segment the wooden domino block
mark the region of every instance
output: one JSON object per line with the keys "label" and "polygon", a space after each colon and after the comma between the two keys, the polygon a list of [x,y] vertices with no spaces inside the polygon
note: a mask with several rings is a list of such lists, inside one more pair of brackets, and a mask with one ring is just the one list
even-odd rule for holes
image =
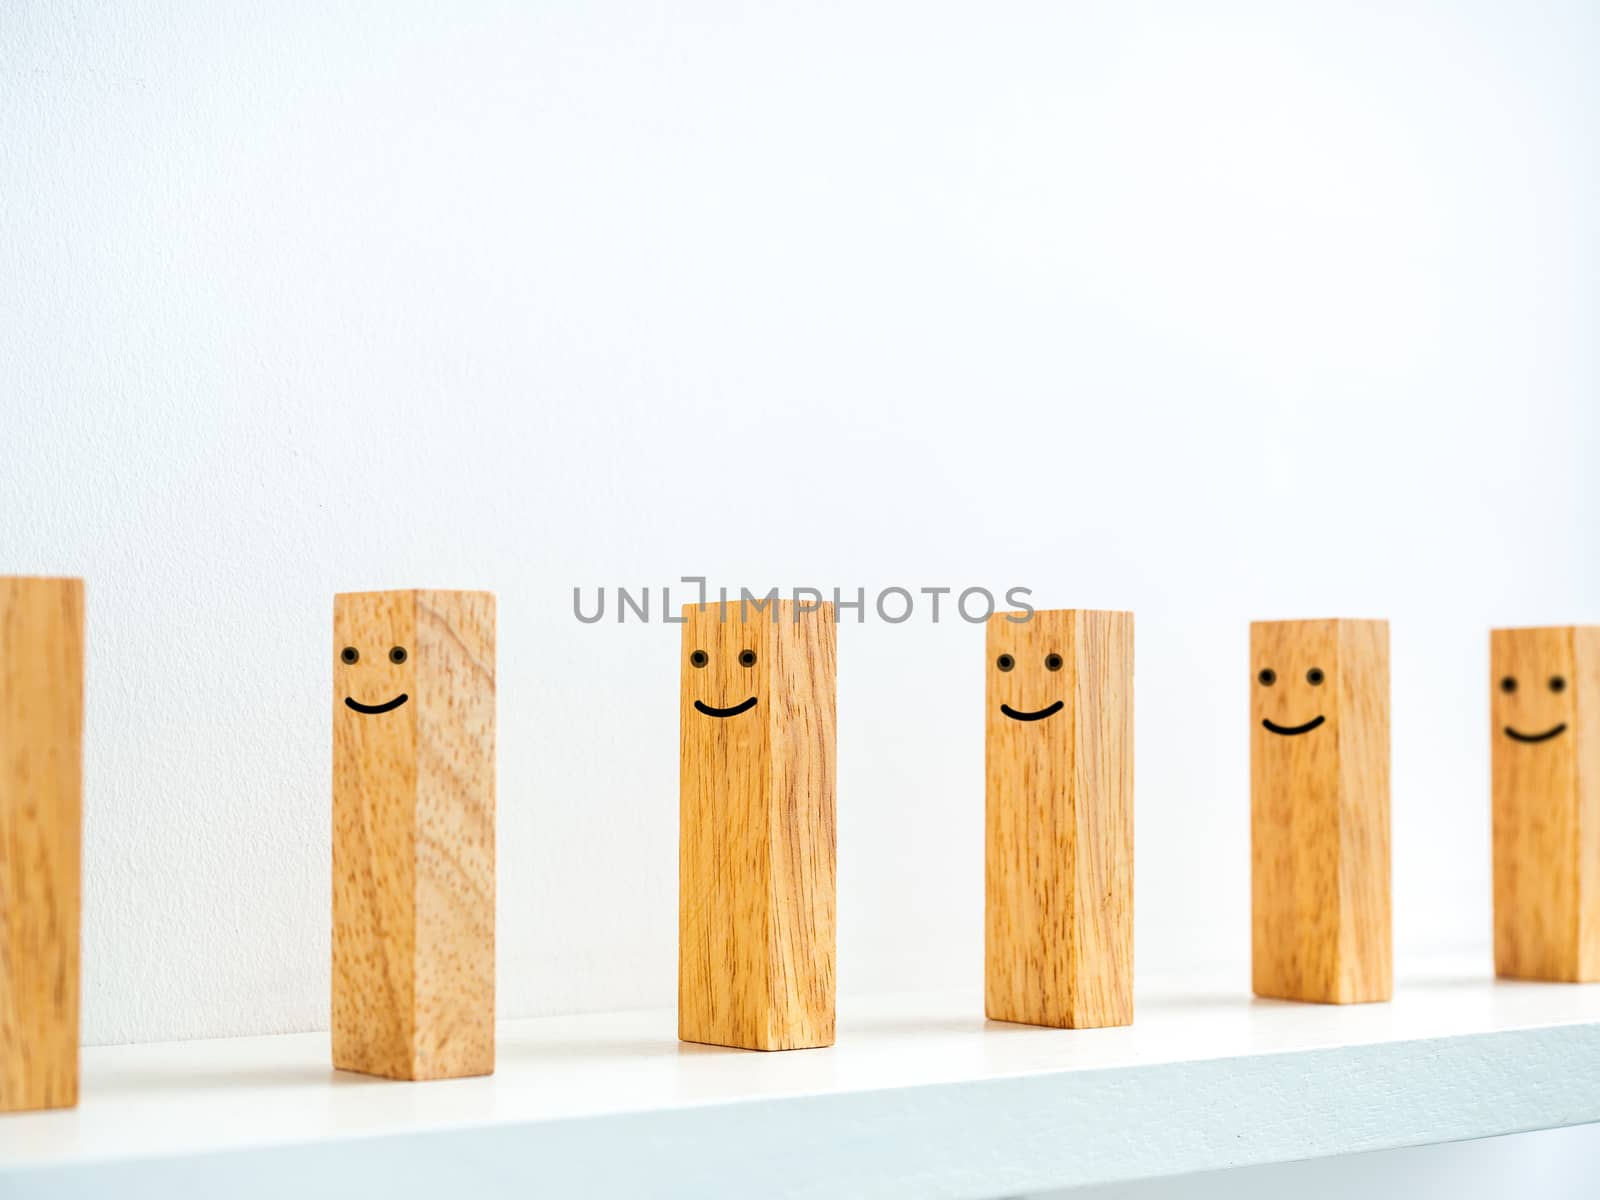
{"label": "wooden domino block", "polygon": [[684,1040],[764,1051],[831,1045],[835,1034],[835,627],[832,607],[773,601],[762,609],[735,603],[685,606],[682,645],[680,824],[679,1037]]}
{"label": "wooden domino block", "polygon": [[403,1080],[490,1074],[494,1068],[495,764],[495,600],[488,592],[416,591],[339,594],[334,605],[332,1037],[334,1066]]}
{"label": "wooden domino block", "polygon": [[1390,886],[1389,688],[1388,622],[1366,620],[1259,621],[1251,626],[1252,989],[1258,996],[1325,1003],[1349,1003],[1388,1000],[1392,993]]}
{"label": "wooden domino block", "polygon": [[1007,613],[994,614],[987,624],[985,995],[990,1019],[1066,1028],[1126,1025],[1133,1021],[1133,615],[1122,611],[1040,610],[1020,624]]}
{"label": "wooden domino block", "polygon": [[1495,967],[1500,976],[1555,981],[1600,981],[1600,627],[1498,629],[1491,632],[1491,734]]}
{"label": "wooden domino block", "polygon": [[75,1106],[78,1088],[81,795],[81,743],[83,712],[83,585],[81,579],[0,578],[0,1112]]}

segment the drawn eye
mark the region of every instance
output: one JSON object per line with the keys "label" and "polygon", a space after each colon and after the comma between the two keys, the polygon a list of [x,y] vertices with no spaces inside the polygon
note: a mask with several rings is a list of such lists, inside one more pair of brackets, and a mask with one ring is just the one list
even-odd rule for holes
{"label": "drawn eye", "polygon": [[1558,675],[1552,677],[1549,681],[1549,686],[1551,691],[1559,693],[1565,690],[1566,686],[1566,681],[1564,677]]}
{"label": "drawn eye", "polygon": [[741,666],[748,668],[753,667],[757,660],[757,656],[754,650],[746,649],[741,651],[738,657],[738,661]]}
{"label": "drawn eye", "polygon": [[1051,653],[1046,656],[1045,663],[1048,671],[1058,671],[1062,668],[1063,662],[1062,656],[1057,653]]}
{"label": "drawn eye", "polygon": [[1015,662],[1013,656],[1007,653],[1003,653],[996,658],[996,665],[999,670],[1003,672],[1009,672],[1014,668]]}
{"label": "drawn eye", "polygon": [[1506,676],[1501,679],[1499,685],[1501,691],[1508,694],[1513,693],[1517,690],[1517,682],[1515,678],[1511,676]]}
{"label": "drawn eye", "polygon": [[340,655],[341,661],[347,665],[352,665],[358,662],[360,657],[358,650],[352,646],[347,646],[342,649]]}
{"label": "drawn eye", "polygon": [[1324,682],[1325,678],[1323,670],[1317,667],[1312,667],[1307,673],[1306,679],[1308,683],[1314,686],[1319,686]]}
{"label": "drawn eye", "polygon": [[690,655],[689,660],[692,666],[696,668],[704,668],[707,664],[709,660],[708,655],[703,649],[696,649]]}
{"label": "drawn eye", "polygon": [[1270,668],[1263,668],[1258,674],[1258,680],[1261,685],[1266,686],[1272,686],[1276,681],[1277,677],[1275,671]]}
{"label": "drawn eye", "polygon": [[408,653],[404,646],[393,646],[389,652],[389,659],[392,663],[397,665],[402,664],[407,661]]}

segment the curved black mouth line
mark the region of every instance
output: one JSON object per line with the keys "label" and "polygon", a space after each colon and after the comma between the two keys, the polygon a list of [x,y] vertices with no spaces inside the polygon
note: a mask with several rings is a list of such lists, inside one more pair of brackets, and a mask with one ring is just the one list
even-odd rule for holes
{"label": "curved black mouth line", "polygon": [[1064,707],[1064,701],[1059,700],[1045,708],[1028,712],[1018,711],[1003,703],[1000,706],[1002,713],[1013,720],[1028,722],[1041,720],[1053,715]]}
{"label": "curved black mouth line", "polygon": [[369,705],[361,703],[347,696],[345,700],[346,706],[355,711],[365,714],[382,714],[393,710],[406,703],[408,697],[407,693],[402,693],[390,701],[377,705]]}
{"label": "curved black mouth line", "polygon": [[1550,739],[1564,732],[1568,726],[1563,722],[1542,733],[1536,734],[1524,734],[1507,725],[1504,729],[1505,734],[1514,740],[1525,743],[1539,743]]}
{"label": "curved black mouth line", "polygon": [[1267,718],[1263,718],[1262,725],[1268,730],[1276,734],[1287,736],[1299,735],[1315,729],[1322,725],[1325,721],[1324,715],[1319,715],[1310,721],[1298,726],[1281,726]]}
{"label": "curved black mouth line", "polygon": [[739,704],[730,707],[722,708],[707,705],[697,699],[694,704],[695,709],[705,715],[722,718],[733,717],[749,710],[757,704],[757,698],[752,696]]}

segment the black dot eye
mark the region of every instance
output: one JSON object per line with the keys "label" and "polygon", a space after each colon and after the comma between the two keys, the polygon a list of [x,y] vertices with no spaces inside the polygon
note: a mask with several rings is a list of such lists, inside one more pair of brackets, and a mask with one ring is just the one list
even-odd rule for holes
{"label": "black dot eye", "polygon": [[1062,656],[1057,653],[1050,653],[1044,659],[1047,670],[1054,671],[1058,671],[1062,668],[1063,662]]}
{"label": "black dot eye", "polygon": [[695,649],[689,657],[690,664],[696,668],[704,668],[707,664],[709,660],[708,654],[702,649]]}
{"label": "black dot eye", "polygon": [[1566,679],[1560,675],[1551,677],[1549,684],[1551,691],[1559,693],[1565,690],[1566,686]]}
{"label": "black dot eye", "polygon": [[352,665],[358,662],[360,656],[358,650],[352,646],[346,646],[340,651],[340,660],[347,665]]}
{"label": "black dot eye", "polygon": [[752,650],[746,649],[741,651],[738,657],[738,661],[741,666],[748,668],[753,667],[757,660],[757,654]]}
{"label": "black dot eye", "polygon": [[1263,668],[1258,674],[1257,678],[1260,684],[1264,686],[1272,686],[1276,681],[1277,677],[1275,671],[1270,668]]}
{"label": "black dot eye", "polygon": [[396,665],[406,663],[409,654],[404,646],[393,646],[389,652],[389,660]]}
{"label": "black dot eye", "polygon": [[1322,668],[1314,667],[1308,670],[1306,677],[1308,683],[1314,686],[1319,686],[1325,681],[1325,675]]}
{"label": "black dot eye", "polygon": [[1517,682],[1515,678],[1511,676],[1506,676],[1501,679],[1499,685],[1501,691],[1508,694],[1513,693],[1517,690]]}
{"label": "black dot eye", "polygon": [[996,665],[999,670],[1003,672],[1009,672],[1015,667],[1015,661],[1013,656],[1007,653],[1001,653],[996,660]]}

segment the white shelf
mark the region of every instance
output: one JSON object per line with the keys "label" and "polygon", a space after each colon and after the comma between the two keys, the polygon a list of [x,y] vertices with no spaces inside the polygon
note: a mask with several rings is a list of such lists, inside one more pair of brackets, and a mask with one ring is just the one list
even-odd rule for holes
{"label": "white shelf", "polygon": [[1600,1120],[1600,987],[1491,981],[1485,955],[1439,962],[1400,981],[1393,1004],[1337,1008],[1251,1000],[1245,971],[1141,977],[1132,1028],[1063,1032],[984,1022],[978,997],[907,997],[841,1002],[838,1045],[826,1050],[760,1054],[678,1044],[670,1011],[502,1022],[495,1077],[412,1085],[332,1072],[326,1033],[85,1049],[78,1110],[0,1117],[0,1196],[352,1196],[559,1195],[1002,1196],[1040,1189],[1493,1135]]}

